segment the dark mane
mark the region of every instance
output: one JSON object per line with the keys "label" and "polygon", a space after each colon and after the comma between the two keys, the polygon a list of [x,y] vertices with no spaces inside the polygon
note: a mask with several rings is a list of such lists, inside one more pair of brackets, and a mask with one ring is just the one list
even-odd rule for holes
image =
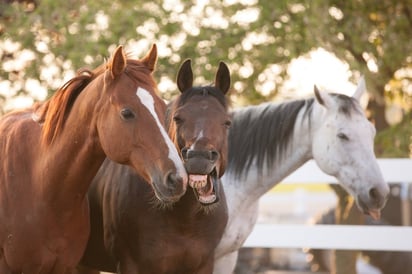
{"label": "dark mane", "polygon": [[299,112],[303,109],[310,119],[314,98],[304,100],[296,100],[280,104],[272,104],[268,103],[255,106],[247,107],[232,113],[232,123],[229,133],[229,154],[228,171],[233,172],[240,177],[247,173],[253,161],[255,161],[258,168],[258,172],[262,173],[264,167],[272,164],[276,159],[281,158],[287,148],[292,135],[295,123]]}
{"label": "dark mane", "polygon": [[183,93],[182,94],[178,100],[179,100],[178,106],[184,105],[189,99],[196,95],[201,95],[205,96],[209,95],[215,97],[227,110],[228,104],[227,100],[224,94],[218,89],[213,86],[202,86],[200,87],[193,87]]}
{"label": "dark mane", "polygon": [[[228,101],[224,93],[218,89],[213,86],[196,86],[198,87],[193,87],[189,89],[184,92],[176,99],[170,102],[167,107],[166,114],[166,128],[169,129],[169,133],[170,133],[171,124],[173,117],[171,117],[172,111],[187,103],[192,97],[197,95],[208,96],[212,96],[217,99],[222,106],[227,110],[229,106]],[[170,134],[168,136],[174,136],[174,134]]]}
{"label": "dark mane", "polygon": [[340,112],[349,117],[350,117],[353,112],[363,115],[363,111],[357,100],[352,97],[347,96],[342,94],[332,93],[330,93],[331,96],[335,98],[339,105],[339,112]]}
{"label": "dark mane", "polygon": [[[256,161],[256,165],[258,169],[258,173],[261,174],[265,166],[271,166],[275,160],[282,158],[291,140],[298,113],[304,108],[304,116],[308,116],[309,120],[309,127],[311,124],[310,118],[313,107],[314,98],[303,100],[295,100],[279,104],[272,104],[268,103],[255,106],[247,107],[232,113],[232,124],[229,133],[229,154],[228,171],[233,172],[239,177],[247,173],[253,161]],[[354,113],[359,113],[363,115],[363,111],[356,99],[342,94],[330,93],[332,97],[338,104],[338,111],[343,114],[349,117]]]}

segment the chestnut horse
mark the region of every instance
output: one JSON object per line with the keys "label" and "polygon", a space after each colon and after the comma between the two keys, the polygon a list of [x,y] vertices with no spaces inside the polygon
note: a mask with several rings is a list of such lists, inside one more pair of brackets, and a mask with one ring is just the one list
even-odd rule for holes
{"label": "chestnut horse", "polygon": [[157,50],[155,44],[145,57],[140,60],[127,59],[121,46],[117,48],[109,62],[92,71],[84,70],[66,83],[46,102],[38,106],[22,111],[11,112],[0,120],[0,274],[21,273],[54,273],[58,274],[71,273],[80,260],[86,246],[89,233],[89,212],[86,194],[90,184],[106,156],[116,162],[129,165],[148,182],[155,185],[157,196],[168,202],[176,201],[186,192],[187,175],[177,151],[163,127],[165,104],[157,94],[156,84],[152,75],[157,59]]}
{"label": "chestnut horse", "polygon": [[[213,273],[214,251],[222,235],[227,219],[227,210],[225,196],[219,180],[225,170],[227,155],[227,136],[230,123],[225,95],[230,87],[230,75],[227,66],[221,61],[215,77],[214,86],[201,86],[193,87],[193,75],[189,59],[182,64],[177,77],[177,84],[181,94],[178,98],[169,104],[166,123],[170,136],[179,149],[189,176],[189,183],[193,191],[188,191],[177,203],[165,204],[157,200],[153,191],[144,180],[128,167],[106,161],[93,182],[89,192],[89,198],[91,206],[91,237],[82,262],[86,266],[105,271],[125,273],[163,273],[190,274]],[[91,273],[84,270],[80,273]]]}

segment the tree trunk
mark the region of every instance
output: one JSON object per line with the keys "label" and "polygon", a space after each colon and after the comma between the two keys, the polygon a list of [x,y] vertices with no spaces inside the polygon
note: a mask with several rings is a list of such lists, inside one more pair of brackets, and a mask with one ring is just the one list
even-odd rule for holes
{"label": "tree trunk", "polygon": [[369,101],[367,106],[368,116],[374,124],[378,132],[388,127],[389,125],[385,117],[385,104],[383,103],[378,102],[374,97],[370,97]]}

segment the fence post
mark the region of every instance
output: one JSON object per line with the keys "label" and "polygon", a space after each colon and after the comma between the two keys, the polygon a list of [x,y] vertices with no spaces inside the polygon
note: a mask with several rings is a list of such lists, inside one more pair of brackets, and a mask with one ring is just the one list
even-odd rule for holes
{"label": "fence post", "polygon": [[[338,201],[337,206],[335,211],[336,225],[358,225],[363,223],[363,216],[358,210],[353,199],[339,184],[335,184],[330,186],[334,191],[338,197]],[[332,250],[332,261],[331,265],[332,267],[331,274],[357,274],[356,265],[356,261],[360,251],[352,250]],[[335,235],[338,237],[340,235]]]}

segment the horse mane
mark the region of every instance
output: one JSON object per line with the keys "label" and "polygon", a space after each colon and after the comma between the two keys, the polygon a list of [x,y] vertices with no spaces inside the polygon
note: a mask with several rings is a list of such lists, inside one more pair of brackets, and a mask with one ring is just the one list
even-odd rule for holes
{"label": "horse mane", "polygon": [[[127,66],[124,72],[131,79],[137,82],[139,86],[146,87],[150,89],[154,88],[155,94],[159,95],[156,82],[152,76],[152,71],[139,60],[132,59],[128,59],[127,62]],[[142,71],[146,71],[148,73],[142,73]]]}
{"label": "horse mane", "polygon": [[69,80],[58,89],[50,99],[43,104],[37,107],[35,111],[39,112],[39,121],[43,122],[42,141],[46,144],[51,144],[63,127],[69,113],[77,97],[91,81],[104,71],[100,66],[93,71],[83,69],[79,70],[76,76]]}
{"label": "horse mane", "polygon": [[[272,166],[275,161],[282,158],[292,138],[298,114],[302,110],[304,110],[303,117],[307,117],[309,128],[311,125],[311,114],[313,109],[314,98],[300,99],[278,104],[266,103],[256,106],[251,106],[232,112],[232,123],[229,132],[228,170],[240,178],[241,176],[246,174],[255,160],[259,175],[263,172],[264,167]],[[345,95],[333,93],[329,93],[338,105],[338,112],[350,117],[353,113],[364,113],[356,99]]]}
{"label": "horse mane", "polygon": [[198,95],[205,96],[212,96],[217,99],[222,106],[227,110],[229,107],[229,102],[225,95],[217,88],[211,85],[207,86],[199,86],[193,87],[185,91],[179,96],[174,100],[170,102],[167,106],[165,118],[166,119],[165,124],[167,131],[168,129],[169,136],[175,136],[176,130],[172,123],[173,119],[172,114],[176,109],[183,105],[194,96]]}
{"label": "horse mane", "polygon": [[267,166],[271,165],[275,160],[281,158],[289,144],[297,118],[299,112],[306,107],[305,113],[310,119],[311,115],[314,98],[305,100],[301,99],[279,104],[264,103],[257,106],[251,106],[236,110],[232,114],[232,123],[229,131],[228,170],[235,173],[240,177],[246,174],[255,159],[259,174],[261,174],[265,165],[265,160]]}
{"label": "horse mane", "polygon": [[363,110],[358,101],[352,97],[347,96],[342,94],[330,93],[335,100],[336,101],[337,101],[339,105],[338,107],[338,111],[349,117],[353,114],[353,112],[363,115]]}
{"label": "horse mane", "polygon": [[[37,121],[43,123],[42,138],[43,143],[48,144],[52,143],[61,131],[74,104],[79,95],[89,83],[105,72],[107,68],[107,64],[103,64],[92,70],[84,68],[79,70],[76,76],[69,80],[59,88],[49,100],[42,104],[35,106],[34,110],[38,116]],[[128,59],[125,73],[130,77],[134,79],[139,79],[142,84],[156,87],[154,79],[150,76],[145,77],[140,73],[138,78],[136,75],[137,71],[141,71],[141,68],[146,68],[149,73],[149,70],[140,61]]]}

